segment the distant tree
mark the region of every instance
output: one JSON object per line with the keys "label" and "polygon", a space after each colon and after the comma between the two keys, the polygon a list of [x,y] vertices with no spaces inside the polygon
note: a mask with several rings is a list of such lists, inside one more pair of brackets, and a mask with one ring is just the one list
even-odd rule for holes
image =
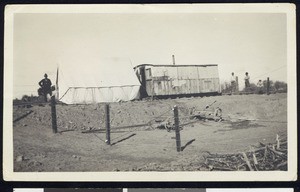
{"label": "distant tree", "polygon": [[230,93],[231,91],[231,84],[227,82],[225,82],[221,84],[221,92],[224,93]]}
{"label": "distant tree", "polygon": [[[269,83],[269,91],[274,93],[275,92],[285,92],[286,94],[287,90],[287,83],[279,81],[272,82],[274,81],[270,80]],[[251,92],[256,93],[258,89],[256,84],[252,83],[250,83],[250,87],[248,89],[247,87],[247,92]],[[267,91],[267,80],[263,80],[263,93],[266,93]],[[243,91],[246,91],[244,87]]]}
{"label": "distant tree", "polygon": [[247,89],[245,88],[242,90],[245,92],[250,92],[255,93],[257,89],[257,88],[256,84],[252,83],[250,83],[250,85]]}
{"label": "distant tree", "polygon": [[[21,99],[22,102],[34,102],[39,101],[39,98],[36,96],[30,95],[32,96],[24,95],[23,95]],[[16,99],[15,98],[14,102],[18,102],[20,100]]]}
{"label": "distant tree", "polygon": [[29,102],[30,101],[30,97],[27,95],[23,95],[21,99],[23,102]]}
{"label": "distant tree", "polygon": [[274,86],[274,87],[277,93],[278,92],[285,92],[286,94],[287,90],[287,83],[280,81],[275,81]]}
{"label": "distant tree", "polygon": [[[269,83],[269,91],[274,91],[274,84],[272,80],[270,80]],[[263,90],[266,94],[267,90],[267,80],[264,80],[263,83]]]}

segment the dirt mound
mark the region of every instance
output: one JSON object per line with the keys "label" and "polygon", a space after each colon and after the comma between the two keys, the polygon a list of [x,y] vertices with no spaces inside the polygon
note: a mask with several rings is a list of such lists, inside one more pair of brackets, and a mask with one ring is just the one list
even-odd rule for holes
{"label": "dirt mound", "polygon": [[[256,144],[260,141],[272,142],[275,134],[286,135],[287,129],[287,101],[286,94],[275,94],[271,95],[240,95],[171,99],[148,101],[144,100],[128,102],[110,103],[110,112],[112,132],[112,146],[108,146],[104,143],[105,137],[105,132],[82,134],[83,130],[96,130],[105,128],[104,104],[86,105],[57,105],[57,121],[59,134],[53,135],[51,127],[51,105],[35,106],[17,106],[13,107],[14,127],[14,145],[15,171],[128,171],[135,169],[147,170],[189,170],[194,169],[199,161],[203,161],[202,155],[204,151],[221,152],[235,152],[243,150],[252,144]],[[194,139],[181,153],[176,152],[175,133],[155,129],[156,121],[174,118],[172,109],[174,105],[178,105],[179,111],[180,124],[185,124],[181,133],[182,147]],[[221,107],[223,114],[223,118],[230,121],[217,122],[199,121],[192,123],[189,114],[191,108],[202,110],[213,102],[212,108]],[[123,130],[114,128],[147,123],[151,126],[142,126]],[[182,164],[186,165],[184,169],[179,168]],[[172,166],[167,166],[172,162]]]}

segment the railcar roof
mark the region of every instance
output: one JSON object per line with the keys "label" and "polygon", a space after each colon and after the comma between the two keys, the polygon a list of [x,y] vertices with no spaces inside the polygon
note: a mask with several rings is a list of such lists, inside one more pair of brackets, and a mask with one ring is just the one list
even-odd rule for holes
{"label": "railcar roof", "polygon": [[135,66],[134,69],[142,66],[146,66],[159,67],[207,67],[214,66],[218,66],[218,64],[201,64],[195,65],[197,64],[182,65],[178,65],[162,64],[155,65],[153,64],[142,64]]}

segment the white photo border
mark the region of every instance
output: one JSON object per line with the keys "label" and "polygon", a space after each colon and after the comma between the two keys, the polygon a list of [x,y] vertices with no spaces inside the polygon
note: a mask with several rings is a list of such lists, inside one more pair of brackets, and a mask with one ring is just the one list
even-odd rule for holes
{"label": "white photo border", "polygon": [[[142,4],[135,4],[127,5],[123,4],[91,5],[7,5],[5,8],[4,43],[4,68],[3,133],[3,176],[6,181],[83,181],[97,182],[98,181],[107,182],[154,181],[163,182],[176,181],[276,181],[293,181],[297,180],[297,110],[296,53],[296,22],[295,5],[286,3],[265,3],[261,4]],[[207,172],[203,171],[195,172],[71,172],[13,172],[13,120],[12,116],[13,98],[13,32],[14,14],[19,13],[118,13],[194,13],[285,13],[287,20],[287,55],[288,101],[288,171],[270,171],[250,172],[246,171],[242,172]]]}

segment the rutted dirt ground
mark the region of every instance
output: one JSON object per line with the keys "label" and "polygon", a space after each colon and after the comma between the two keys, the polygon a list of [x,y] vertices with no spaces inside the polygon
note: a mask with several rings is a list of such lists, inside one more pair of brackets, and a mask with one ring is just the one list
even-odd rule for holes
{"label": "rutted dirt ground", "polygon": [[[14,171],[20,172],[45,171],[50,172],[65,171],[188,171],[205,170],[201,165],[207,152],[214,153],[232,153],[250,150],[249,146],[256,145],[260,142],[269,143],[275,142],[276,134],[282,137],[287,137],[287,95],[283,93],[268,95],[243,95],[185,98],[148,101],[147,100],[116,103],[110,103],[111,117],[111,140],[112,146],[105,145],[105,132],[91,133],[82,133],[82,131],[101,129],[105,129],[104,114],[104,104],[86,105],[57,105],[57,120],[59,133],[53,135],[51,125],[51,110],[49,105],[28,107],[14,106],[13,142],[14,146]],[[232,120],[219,122],[209,121],[200,121],[183,126],[181,133],[181,144],[184,148],[182,152],[176,152],[175,132],[162,129],[153,129],[156,123],[153,119],[162,120],[173,116],[172,106],[177,105],[179,109],[180,123],[187,123],[195,120],[188,119],[189,111],[193,106],[199,111],[215,101],[212,108],[219,107],[223,110],[223,118]],[[117,127],[148,123],[153,126],[136,127],[128,129],[113,129]],[[254,119],[256,121],[239,121],[235,118]]]}

